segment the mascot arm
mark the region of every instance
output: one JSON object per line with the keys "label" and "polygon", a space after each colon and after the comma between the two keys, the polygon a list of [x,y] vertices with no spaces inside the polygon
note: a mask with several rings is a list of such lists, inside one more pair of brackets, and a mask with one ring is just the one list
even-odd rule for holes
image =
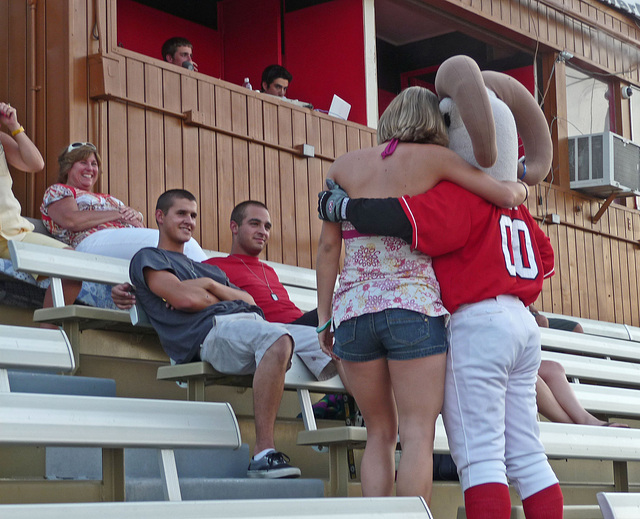
{"label": "mascot arm", "polygon": [[347,219],[351,222],[358,232],[365,234],[374,234],[378,235],[398,237],[411,244],[412,238],[412,226],[404,212],[398,198],[377,199],[372,199],[362,198],[360,199],[351,199],[348,203],[346,211]]}

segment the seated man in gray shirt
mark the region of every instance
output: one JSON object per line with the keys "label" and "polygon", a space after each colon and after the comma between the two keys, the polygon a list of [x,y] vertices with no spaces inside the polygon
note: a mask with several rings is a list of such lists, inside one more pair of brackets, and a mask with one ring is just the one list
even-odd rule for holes
{"label": "seated man in gray shirt", "polygon": [[143,248],[133,257],[130,267],[130,277],[136,289],[137,299],[145,311],[158,334],[164,350],[175,362],[182,363],[201,359],[210,362],[217,371],[232,374],[253,374],[253,391],[256,437],[254,455],[248,469],[248,477],[276,478],[300,476],[300,469],[289,464],[287,456],[275,450],[274,430],[277,411],[283,394],[285,373],[289,367],[294,346],[293,340],[284,325],[266,322],[251,296],[230,283],[224,273],[217,267],[192,261],[183,254],[184,244],[190,239],[196,224],[197,204],[194,196],[187,191],[175,189],[164,193],[158,199],[155,216],[160,231],[158,248]]}

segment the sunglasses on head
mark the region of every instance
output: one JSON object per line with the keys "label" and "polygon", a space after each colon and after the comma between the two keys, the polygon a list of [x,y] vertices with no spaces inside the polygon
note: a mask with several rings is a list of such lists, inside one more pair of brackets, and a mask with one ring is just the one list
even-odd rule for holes
{"label": "sunglasses on head", "polygon": [[74,142],[69,145],[66,151],[68,153],[75,149],[83,146],[87,146],[88,147],[94,151],[98,151],[95,145],[89,142]]}

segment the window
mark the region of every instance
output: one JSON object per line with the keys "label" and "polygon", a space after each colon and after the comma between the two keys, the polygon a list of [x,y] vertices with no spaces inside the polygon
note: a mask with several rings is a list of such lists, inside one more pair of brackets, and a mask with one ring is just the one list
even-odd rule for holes
{"label": "window", "polygon": [[584,135],[603,132],[608,130],[615,131],[615,121],[614,116],[615,112],[612,107],[611,84],[590,76],[583,72],[567,66],[566,72],[567,90],[567,112],[568,136]]}

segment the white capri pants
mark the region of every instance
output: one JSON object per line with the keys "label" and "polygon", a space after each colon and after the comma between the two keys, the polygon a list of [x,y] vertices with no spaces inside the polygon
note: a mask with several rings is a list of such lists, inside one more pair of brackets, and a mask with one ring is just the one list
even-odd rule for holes
{"label": "white capri pants", "polygon": [[452,315],[450,325],[451,340],[447,360],[444,404],[442,413],[452,456],[457,466],[463,491],[471,487],[487,483],[513,483],[522,500],[558,482],[549,464],[539,437],[535,385],[541,356],[540,333],[534,318],[518,298],[511,296],[499,296],[481,302],[463,306]]}
{"label": "white capri pants", "polygon": [[[140,249],[147,247],[158,247],[159,233],[158,229],[138,228],[119,228],[117,229],[106,229],[95,232],[86,237],[75,249],[78,251],[130,260]],[[185,245],[184,251],[185,255],[194,261],[201,262],[208,258],[195,239],[191,238]]]}

